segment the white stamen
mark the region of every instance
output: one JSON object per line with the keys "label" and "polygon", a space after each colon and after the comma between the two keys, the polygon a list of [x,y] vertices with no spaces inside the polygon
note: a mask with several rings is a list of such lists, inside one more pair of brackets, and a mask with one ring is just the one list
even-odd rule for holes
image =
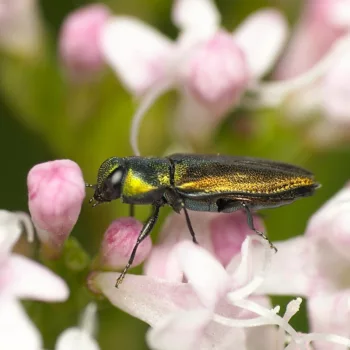
{"label": "white stamen", "polygon": [[34,230],[32,222],[29,215],[27,213],[23,212],[16,212],[13,214],[15,214],[23,225],[27,234],[27,236],[28,242],[32,243],[34,240]]}
{"label": "white stamen", "polygon": [[89,303],[83,312],[80,324],[80,328],[85,331],[85,332],[91,336],[94,336],[96,332],[97,325],[96,324],[96,319],[97,305],[94,303]]}
{"label": "white stamen", "polygon": [[146,94],[141,101],[139,106],[132,118],[132,122],[130,136],[130,143],[134,153],[136,156],[140,156],[140,153],[138,145],[138,135],[141,123],[146,113],[153,104],[159,97],[170,89],[173,85],[173,81],[169,81],[162,84],[157,85]]}
{"label": "white stamen", "polygon": [[252,87],[250,90],[253,94],[257,94],[257,98],[249,98],[244,102],[244,106],[253,108],[268,107],[275,107],[282,103],[287,96],[292,93],[303,88],[304,88],[313,83],[324,75],[332,66],[335,60],[342,56],[344,52],[350,49],[350,35],[345,35],[336,41],[326,55],[308,71],[294,78],[282,81],[266,83],[263,83]]}

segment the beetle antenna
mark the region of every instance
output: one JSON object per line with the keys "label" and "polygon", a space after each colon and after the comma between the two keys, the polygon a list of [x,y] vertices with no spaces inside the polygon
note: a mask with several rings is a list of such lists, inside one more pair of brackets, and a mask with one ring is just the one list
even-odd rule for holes
{"label": "beetle antenna", "polygon": [[96,189],[96,185],[94,184],[85,183],[85,187],[90,188]]}

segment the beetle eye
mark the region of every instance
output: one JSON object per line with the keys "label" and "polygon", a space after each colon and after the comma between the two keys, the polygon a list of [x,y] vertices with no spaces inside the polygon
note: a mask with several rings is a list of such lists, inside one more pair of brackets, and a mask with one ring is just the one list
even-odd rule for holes
{"label": "beetle eye", "polygon": [[111,174],[109,178],[110,180],[110,184],[114,187],[116,187],[120,185],[123,175],[123,169],[119,169],[121,168],[117,169]]}

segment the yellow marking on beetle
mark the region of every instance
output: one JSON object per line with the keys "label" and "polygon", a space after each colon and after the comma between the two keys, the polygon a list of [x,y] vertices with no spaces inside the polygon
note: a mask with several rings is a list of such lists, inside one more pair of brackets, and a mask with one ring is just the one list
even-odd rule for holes
{"label": "yellow marking on beetle", "polygon": [[163,185],[166,186],[170,186],[170,175],[168,174],[159,174],[158,177],[159,184],[163,186]]}
{"label": "yellow marking on beetle", "polygon": [[123,190],[123,194],[127,196],[135,196],[149,192],[156,189],[156,187],[146,182],[141,178],[135,175],[131,168],[128,172],[124,182]]}
{"label": "yellow marking on beetle", "polygon": [[284,178],[273,178],[269,180],[263,179],[255,179],[259,181],[244,182],[240,177],[230,177],[224,176],[220,177],[216,176],[217,177],[204,177],[191,182],[186,182],[182,184],[178,184],[177,188],[184,190],[195,190],[207,193],[217,193],[232,192],[255,193],[264,194],[279,193],[303,186],[313,185],[315,183],[312,178],[304,177],[297,177],[292,179]]}

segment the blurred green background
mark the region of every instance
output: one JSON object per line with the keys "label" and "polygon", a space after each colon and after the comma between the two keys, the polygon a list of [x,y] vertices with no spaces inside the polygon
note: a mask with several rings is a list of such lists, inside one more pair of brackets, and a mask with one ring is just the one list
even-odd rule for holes
{"label": "blurred green background", "polygon": [[[97,170],[102,161],[112,155],[124,156],[132,154],[128,140],[130,121],[135,108],[135,101],[121,86],[116,77],[108,69],[100,81],[92,84],[74,85],[66,81],[62,75],[57,58],[57,40],[61,23],[67,14],[88,2],[83,0],[42,0],[40,4],[48,34],[45,51],[40,60],[31,61],[5,53],[0,53],[0,149],[2,169],[0,176],[2,187],[0,199],[0,208],[27,211],[26,175],[29,169],[37,163],[55,159],[69,158],[77,162],[81,167],[87,182],[94,182]],[[302,165],[313,171],[323,186],[314,197],[299,201],[290,206],[264,212],[269,235],[275,241],[303,233],[309,217],[321,204],[343,186],[349,177],[347,172],[350,150],[347,145],[329,150],[312,148],[301,125],[296,126],[286,121],[283,110],[262,110],[254,112],[239,109],[227,116],[215,134],[214,141],[204,149],[195,151],[266,157]],[[83,268],[68,272],[61,266],[52,266],[57,271],[64,274],[71,286],[72,296],[65,306],[26,302],[30,315],[43,332],[46,348],[53,348],[56,337],[64,328],[77,324],[79,314],[91,297],[83,286],[87,271]],[[146,325],[101,301],[99,305],[99,317],[100,329],[98,339],[102,349],[146,349],[144,338]],[[175,92],[162,97],[148,114],[142,126],[140,138],[142,154],[162,155],[171,134],[170,112],[174,108],[177,96]],[[92,210],[85,202],[80,219],[72,234],[91,256],[97,252],[101,236],[111,220],[117,217],[127,215],[128,207],[117,203]],[[177,30],[170,20],[172,1],[142,0],[114,1],[105,1],[115,13],[135,16],[154,26],[171,38],[176,38]],[[276,0],[217,0],[216,3],[223,17],[223,26],[230,30],[249,14],[260,7],[274,6],[280,9],[292,25],[299,14],[300,1]],[[298,314],[292,323],[300,331],[307,331],[307,319],[304,302],[304,311]],[[148,208],[137,208],[137,217],[143,221],[148,213]],[[289,297],[273,299],[284,306]],[[170,210],[163,210],[161,220],[168,214]]]}

